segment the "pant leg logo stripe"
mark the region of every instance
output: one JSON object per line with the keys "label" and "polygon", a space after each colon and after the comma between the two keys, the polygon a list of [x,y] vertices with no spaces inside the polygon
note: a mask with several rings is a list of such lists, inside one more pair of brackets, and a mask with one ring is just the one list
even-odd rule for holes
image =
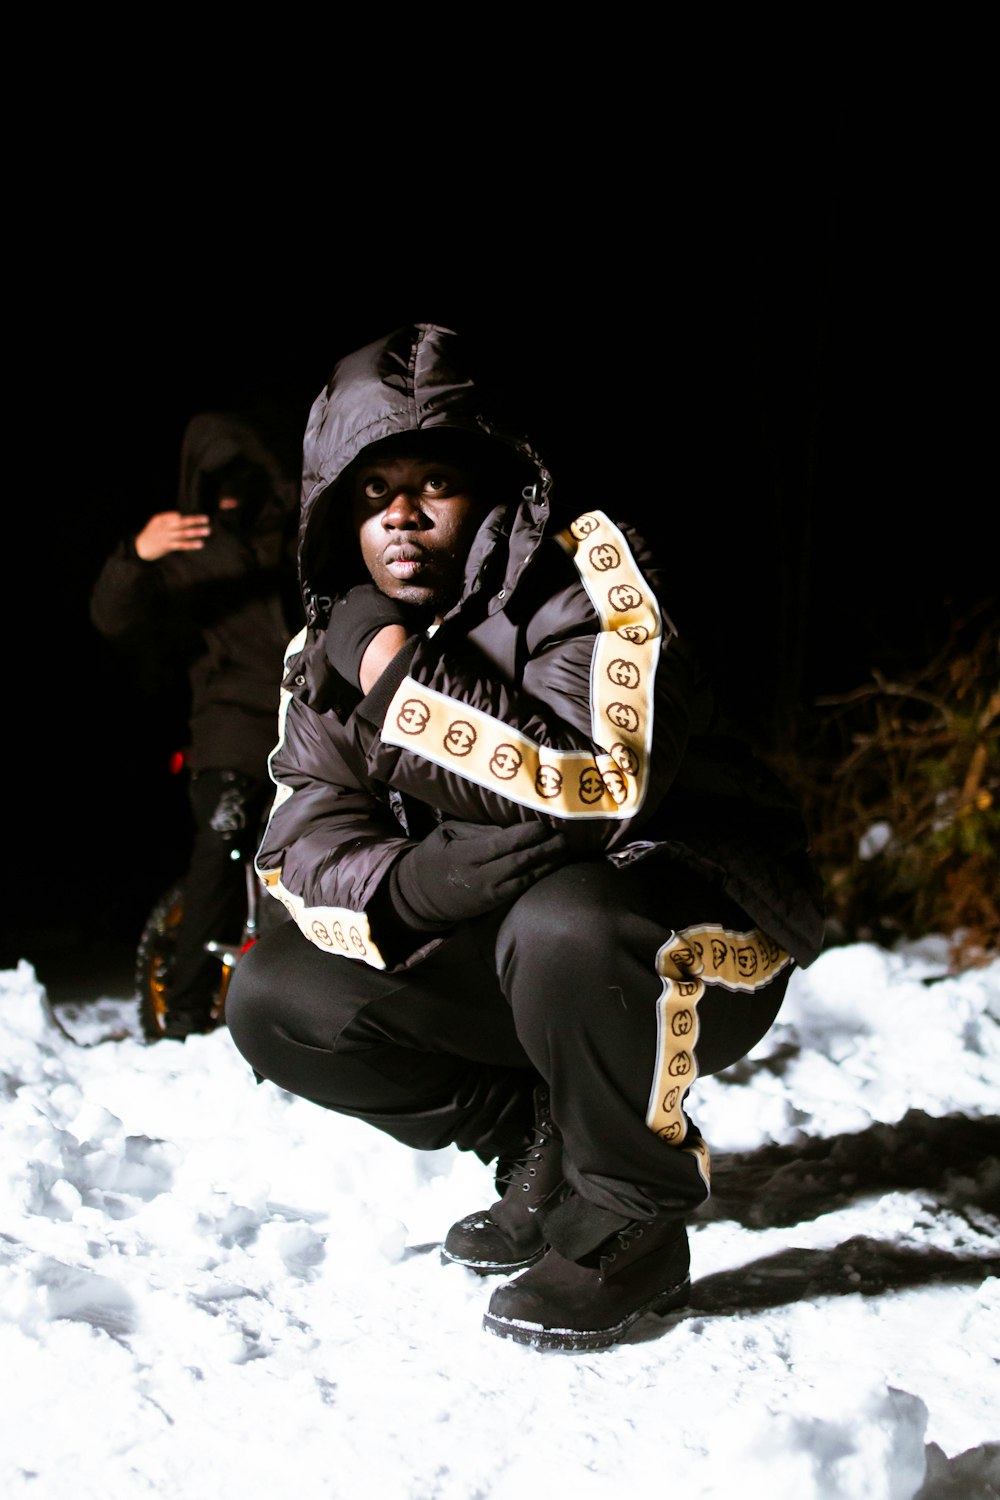
{"label": "pant leg logo stripe", "polygon": [[[751,993],[771,982],[792,960],[790,955],[759,929],[743,932],[728,930],[717,924],[705,924],[675,933],[656,953],[656,970],[663,986],[657,1001],[657,1051],[646,1119],[647,1126],[668,1145],[681,1147],[689,1134],[689,1123],[683,1111],[684,1098],[697,1076],[696,1052],[699,1033],[698,1006],[709,983],[737,992]],[[710,1157],[706,1144],[700,1139],[689,1148],[707,1185],[710,1172]]]}

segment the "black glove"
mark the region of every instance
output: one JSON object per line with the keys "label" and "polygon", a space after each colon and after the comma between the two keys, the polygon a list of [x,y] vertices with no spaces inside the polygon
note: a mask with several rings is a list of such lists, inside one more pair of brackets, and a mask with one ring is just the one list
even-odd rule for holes
{"label": "black glove", "polygon": [[397,914],[407,925],[418,930],[433,930],[484,914],[517,898],[542,877],[566,862],[570,855],[564,835],[541,823],[523,823],[501,828],[463,823],[448,823],[436,829],[394,866],[390,876],[390,889]]}
{"label": "black glove", "polygon": [[372,584],[363,584],[354,587],[333,607],[325,635],[325,648],[328,661],[343,678],[355,686],[360,688],[360,666],[366,648],[382,628],[391,624],[402,624],[411,635],[420,632],[434,619],[432,608],[404,604],[387,597]]}

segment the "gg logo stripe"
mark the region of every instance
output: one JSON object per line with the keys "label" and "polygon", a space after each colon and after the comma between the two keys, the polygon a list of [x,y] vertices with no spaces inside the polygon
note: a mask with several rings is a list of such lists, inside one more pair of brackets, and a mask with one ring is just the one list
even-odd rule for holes
{"label": "gg logo stripe", "polygon": [[393,697],[380,734],[383,741],[411,751],[520,805],[561,817],[579,819],[625,819],[636,815],[646,790],[653,715],[653,685],[661,637],[661,619],[655,597],[636,566],[624,536],[601,511],[581,516],[555,539],[573,559],[601,624],[591,665],[591,732],[596,751],[561,751],[540,744],[488,714],[406,678]]}
{"label": "gg logo stripe", "polygon": [[[625,537],[604,512],[597,510],[580,516],[555,539],[572,558],[602,624],[593,659],[591,689],[593,740],[603,748],[611,763],[635,785],[635,806],[640,805],[645,791],[653,724],[653,689],[663,626],[656,598],[636,564]],[[609,768],[597,757],[603,773]]]}
{"label": "gg logo stripe", "polygon": [[542,746],[500,720],[407,678],[401,683],[386,714],[381,733],[382,741],[402,747],[520,805],[567,818],[622,818],[632,816],[637,806],[635,780],[626,776],[612,755],[597,757],[584,751],[562,751]]}
{"label": "gg logo stripe", "polygon": [[[752,992],[766,985],[793,960],[787,952],[758,929],[747,932],[730,931],[717,924],[706,924],[676,933],[658,950],[655,967],[663,985],[657,1003],[657,1052],[646,1118],[647,1126],[668,1144],[682,1147],[689,1129],[683,1111],[684,1098],[697,1076],[698,1007],[708,984],[717,984],[736,991]],[[703,1179],[709,1181],[710,1161],[707,1145],[700,1140],[691,1150]]]}
{"label": "gg logo stripe", "polygon": [[281,883],[281,870],[261,872],[261,877],[270,891],[275,892],[304,935],[318,947],[326,951],[364,962],[377,969],[385,969],[386,964],[379,950],[373,941],[367,918],[364,913],[342,908],[323,906],[307,906],[301,898],[288,891]]}

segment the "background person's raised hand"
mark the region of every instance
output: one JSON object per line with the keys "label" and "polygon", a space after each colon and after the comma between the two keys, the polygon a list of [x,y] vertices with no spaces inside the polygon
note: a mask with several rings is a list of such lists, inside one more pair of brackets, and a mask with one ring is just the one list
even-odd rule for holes
{"label": "background person's raised hand", "polygon": [[211,532],[210,519],[206,514],[186,515],[176,510],[154,514],[137,535],[134,544],[137,555],[144,561],[155,561],[175,551],[200,550],[204,545],[204,540]]}

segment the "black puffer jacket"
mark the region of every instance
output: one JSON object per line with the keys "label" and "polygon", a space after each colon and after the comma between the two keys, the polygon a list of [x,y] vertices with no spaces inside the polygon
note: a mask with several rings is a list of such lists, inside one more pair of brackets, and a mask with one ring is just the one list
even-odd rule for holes
{"label": "black puffer jacket", "polygon": [[[257,777],[266,773],[266,759],[275,742],[275,724],[285,647],[303,619],[294,591],[298,482],[289,465],[245,418],[231,413],[205,412],[191,419],[183,437],[176,509],[184,514],[213,514],[212,532],[202,550],[175,552],[150,563],[138,558],[132,538],[123,540],[106,561],[94,585],[90,602],[91,621],[107,639],[123,644],[140,657],[157,657],[163,670],[186,671],[190,686],[189,751],[192,770],[233,768]],[[221,487],[242,499],[240,509],[229,516],[213,513]]]}
{"label": "black puffer jacket", "polygon": [[[443,817],[497,825],[542,818],[563,828],[585,856],[628,862],[659,853],[698,870],[739,902],[766,933],[804,965],[817,956],[824,929],[820,893],[799,814],[765,769],[735,740],[719,732],[712,694],[685,639],[669,619],[666,575],[638,531],[614,510],[615,498],[605,487],[558,509],[550,475],[529,442],[496,418],[486,390],[462,364],[455,335],[431,324],[403,328],[342,361],[311,411],[305,435],[299,565],[308,625],[290,647],[272,775],[279,789],[257,861],[262,878],[316,945],[386,968],[374,912],[384,909],[389,872],[402,853]],[[485,518],[467,560],[463,596],[434,633],[413,639],[366,698],[337,675],[326,660],[323,634],[332,605],[361,575],[337,480],[363,448],[395,433],[436,427],[462,427],[497,443],[498,462],[514,461],[509,499]]]}

